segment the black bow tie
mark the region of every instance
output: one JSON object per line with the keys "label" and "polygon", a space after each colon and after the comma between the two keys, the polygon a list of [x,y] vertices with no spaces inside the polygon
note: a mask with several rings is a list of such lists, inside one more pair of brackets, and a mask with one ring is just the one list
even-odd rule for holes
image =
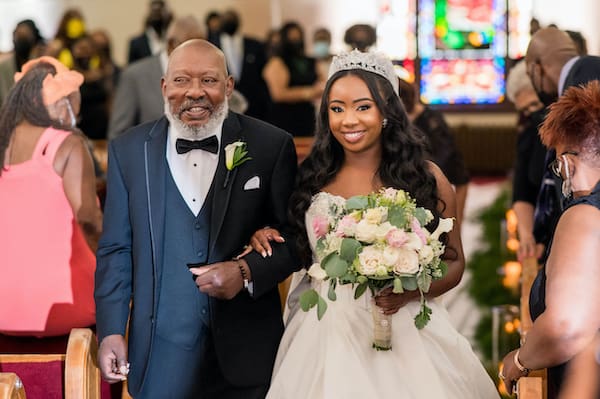
{"label": "black bow tie", "polygon": [[189,140],[178,138],[176,141],[176,150],[178,154],[183,154],[195,149],[201,149],[217,155],[218,149],[218,141],[217,137],[213,135],[207,138],[200,140]]}

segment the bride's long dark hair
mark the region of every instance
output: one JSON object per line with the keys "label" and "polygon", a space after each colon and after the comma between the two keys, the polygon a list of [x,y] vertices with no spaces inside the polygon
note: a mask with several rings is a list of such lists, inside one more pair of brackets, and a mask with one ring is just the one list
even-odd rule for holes
{"label": "bride's long dark hair", "polygon": [[337,71],[328,81],[324,90],[318,117],[314,143],[310,153],[299,167],[294,190],[291,196],[289,208],[292,228],[296,239],[296,249],[302,265],[306,267],[312,263],[312,255],[306,231],[305,214],[311,202],[312,196],[333,180],[344,162],[344,150],[332,134],[329,127],[328,108],[328,99],[331,87],[339,78],[350,75],[356,76],[365,82],[379,110],[388,123],[382,130],[381,138],[382,146],[382,154],[377,174],[384,187],[391,187],[409,192],[416,200],[418,205],[431,210],[435,217],[432,225],[436,225],[440,215],[438,203],[439,199],[436,186],[436,179],[430,171],[426,161],[424,143],[422,137],[411,124],[399,98],[393,90],[391,83],[380,75],[359,69]]}

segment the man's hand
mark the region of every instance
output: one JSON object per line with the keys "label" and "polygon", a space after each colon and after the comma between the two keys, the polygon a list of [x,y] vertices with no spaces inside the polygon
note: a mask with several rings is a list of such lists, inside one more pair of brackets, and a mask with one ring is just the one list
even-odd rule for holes
{"label": "man's hand", "polygon": [[129,372],[129,364],[127,360],[127,346],[124,337],[118,334],[114,334],[106,337],[101,341],[98,353],[98,363],[103,378],[108,382],[112,384],[113,383],[126,380]]}
{"label": "man's hand", "polygon": [[[243,288],[243,280],[238,265],[236,261],[226,261],[196,268],[189,269],[196,277],[195,281],[201,291],[212,297],[229,300],[235,297]],[[248,273],[248,268],[244,260],[240,260]]]}

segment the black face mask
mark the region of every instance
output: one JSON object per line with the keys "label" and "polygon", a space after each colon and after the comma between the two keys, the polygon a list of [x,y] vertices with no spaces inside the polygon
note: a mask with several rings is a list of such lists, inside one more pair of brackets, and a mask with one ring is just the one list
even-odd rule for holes
{"label": "black face mask", "polygon": [[300,56],[303,55],[304,49],[304,42],[301,40],[293,40],[295,41],[290,41],[286,43],[284,51],[290,55],[296,56]]}
{"label": "black face mask", "polygon": [[14,50],[17,57],[21,59],[25,59],[29,58],[30,53],[34,46],[34,44],[31,40],[23,38],[19,38],[19,39],[14,40]]}
{"label": "black face mask", "polygon": [[529,125],[536,128],[536,129],[540,127],[538,126],[544,121],[546,114],[546,108],[543,108],[539,110],[534,112],[533,112],[526,117]]}
{"label": "black face mask", "polygon": [[161,37],[163,33],[166,29],[168,22],[161,18],[153,18],[148,21],[148,25],[153,28],[156,33]]}
{"label": "black face mask", "polygon": [[221,27],[221,31],[226,34],[230,35],[230,36],[235,34],[237,32],[239,25],[236,21],[223,21]]}
{"label": "black face mask", "polygon": [[82,70],[88,70],[90,67],[90,61],[91,57],[80,57],[74,59],[75,64]]}
{"label": "black face mask", "polygon": [[538,89],[534,87],[534,89],[538,97],[543,104],[547,107],[553,103],[558,99],[558,97],[557,93],[548,93]]}

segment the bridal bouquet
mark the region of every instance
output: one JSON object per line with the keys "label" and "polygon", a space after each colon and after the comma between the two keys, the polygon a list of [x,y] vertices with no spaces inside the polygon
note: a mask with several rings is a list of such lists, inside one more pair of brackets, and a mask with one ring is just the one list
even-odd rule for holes
{"label": "bridal bouquet", "polygon": [[[379,192],[364,196],[356,196],[345,200],[340,197],[335,200],[331,195],[319,194],[314,198],[313,206],[315,210],[312,220],[312,226],[307,226],[317,239],[317,258],[321,261],[312,265],[308,272],[312,278],[329,282],[328,299],[336,301],[335,289],[338,284],[351,284],[355,287],[354,298],[359,298],[369,288],[374,295],[381,289],[391,286],[394,293],[401,293],[405,290],[418,290],[420,294],[420,310],[414,320],[417,328],[422,329],[430,320],[431,310],[427,305],[425,297],[433,280],[442,278],[447,273],[447,266],[441,259],[445,246],[439,239],[440,235],[452,229],[454,220],[441,218],[435,231],[430,232],[424,227],[434,219],[430,210],[416,206],[416,201],[405,191],[385,187]],[[374,348],[382,350],[391,350],[391,317],[386,317],[372,304],[375,327]],[[300,305],[305,312],[317,305],[317,315],[320,320],[327,309],[327,304],[315,289],[309,289],[300,295]]]}

